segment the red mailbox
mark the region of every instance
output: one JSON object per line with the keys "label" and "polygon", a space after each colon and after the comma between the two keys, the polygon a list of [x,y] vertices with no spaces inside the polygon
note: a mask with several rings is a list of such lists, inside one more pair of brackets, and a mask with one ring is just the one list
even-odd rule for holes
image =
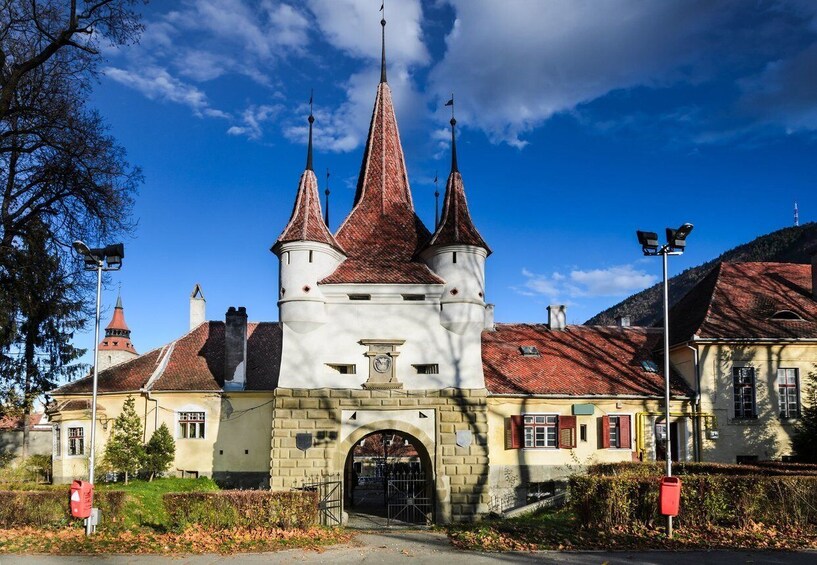
{"label": "red mailbox", "polygon": [[93,484],[87,481],[75,480],[72,484],[70,491],[70,508],[72,516],[78,518],[88,518],[91,514],[93,499]]}
{"label": "red mailbox", "polygon": [[660,482],[659,499],[659,509],[661,514],[667,516],[677,516],[679,512],[681,485],[681,480],[677,477],[663,477]]}

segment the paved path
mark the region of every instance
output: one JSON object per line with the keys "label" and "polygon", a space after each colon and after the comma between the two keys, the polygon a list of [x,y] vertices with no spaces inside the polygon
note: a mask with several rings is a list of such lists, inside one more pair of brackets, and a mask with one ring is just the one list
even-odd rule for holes
{"label": "paved path", "polygon": [[817,551],[792,552],[721,551],[665,552],[557,552],[553,551],[522,553],[482,553],[458,551],[451,547],[446,537],[438,532],[393,532],[361,533],[352,544],[328,548],[322,552],[294,550],[262,554],[240,554],[229,556],[207,555],[168,557],[123,555],[95,557],[83,556],[0,556],[0,565],[155,565],[165,563],[176,565],[278,564],[391,565],[395,563],[416,564],[479,565],[500,563],[578,565],[629,565],[633,564],[664,565],[688,564],[701,565],[778,565],[814,565],[817,561]]}

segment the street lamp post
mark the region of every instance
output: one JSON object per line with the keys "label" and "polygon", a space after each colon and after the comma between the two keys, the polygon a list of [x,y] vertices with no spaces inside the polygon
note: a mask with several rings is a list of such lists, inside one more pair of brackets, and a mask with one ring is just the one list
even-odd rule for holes
{"label": "street lamp post", "polygon": [[[667,243],[659,246],[657,233],[637,230],[637,237],[645,256],[662,256],[663,268],[663,308],[664,318],[663,322],[664,342],[665,427],[664,441],[666,457],[666,477],[672,477],[672,467],[670,433],[670,379],[669,340],[668,255],[681,255],[684,251],[686,244],[686,239],[692,230],[694,226],[688,222],[676,229],[666,228],[666,235]],[[667,515],[667,535],[671,539],[673,523],[672,515]]]}
{"label": "street lamp post", "polygon": [[[98,358],[100,314],[102,271],[120,270],[124,253],[123,243],[110,245],[103,248],[90,248],[83,242],[78,240],[73,243],[74,250],[80,255],[84,257],[85,270],[97,270],[96,307],[92,398],[89,465],[89,482],[94,485],[95,461],[95,447],[98,385]],[[86,537],[94,532],[93,512],[91,517],[85,519]]]}

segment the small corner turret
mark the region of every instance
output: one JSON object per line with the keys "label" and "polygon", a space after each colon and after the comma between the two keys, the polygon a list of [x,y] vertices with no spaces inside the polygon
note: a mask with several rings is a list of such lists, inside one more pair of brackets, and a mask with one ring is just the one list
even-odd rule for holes
{"label": "small corner turret", "polygon": [[320,280],[333,272],[345,258],[343,250],[327,227],[322,214],[317,179],[313,171],[312,134],[314,119],[311,109],[312,99],[310,98],[309,132],[306,167],[301,176],[295,202],[290,220],[271,249],[279,258],[279,318],[281,322],[299,333],[311,331],[326,322],[325,299],[317,285]]}
{"label": "small corner turret", "polygon": [[99,345],[98,371],[101,371],[139,356],[130,339],[131,332],[125,320],[121,294],[118,296],[112,319],[105,329],[105,336]]}
{"label": "small corner turret", "polygon": [[465,332],[470,326],[485,326],[485,261],[491,251],[474,225],[468,209],[462,177],[459,171],[456,148],[455,120],[453,109],[454,97],[445,105],[452,107],[451,127],[452,133],[452,152],[451,169],[446,185],[442,215],[434,233],[420,256],[434,272],[446,281],[441,301],[442,305],[441,324],[451,331],[460,334]]}

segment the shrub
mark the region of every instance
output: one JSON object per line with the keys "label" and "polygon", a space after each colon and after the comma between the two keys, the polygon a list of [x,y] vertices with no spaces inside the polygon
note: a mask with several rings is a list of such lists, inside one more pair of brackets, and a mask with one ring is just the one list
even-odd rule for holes
{"label": "shrub", "polygon": [[[70,514],[69,497],[69,490],[64,487],[44,490],[30,491],[0,491],[0,498],[5,501],[0,507],[0,527],[7,528],[22,526],[51,527],[69,524],[73,519]],[[120,491],[96,491],[94,495],[94,504],[102,510],[103,522],[118,520],[122,519],[125,499],[125,493]]]}
{"label": "shrub", "polygon": [[175,457],[175,442],[165,423],[163,423],[152,435],[145,448],[144,470],[149,474],[149,480],[152,481],[155,476],[160,475],[167,471]]}
{"label": "shrub", "polygon": [[286,528],[302,528],[314,525],[317,521],[318,501],[317,492],[283,492],[226,490],[214,492],[167,493],[162,497],[171,528],[182,530],[190,526],[197,526],[212,530],[224,529],[236,527],[259,528],[275,527]]}
{"label": "shrub", "polygon": [[[787,463],[776,461],[763,461],[751,464],[728,464],[705,462],[676,462],[672,464],[673,475],[713,475],[746,476],[817,476],[817,465],[813,464]],[[587,474],[601,476],[660,477],[665,474],[665,462],[621,462],[617,463],[605,463],[588,466]]]}
{"label": "shrub", "polygon": [[[677,521],[680,526],[744,526],[751,522],[759,522],[792,525],[817,524],[817,476],[734,476],[720,475],[687,475],[682,479],[681,508]],[[661,518],[658,512],[659,479],[639,476],[610,476],[589,475],[570,477],[571,504],[581,524],[586,527],[603,529],[619,526],[649,526]]]}

